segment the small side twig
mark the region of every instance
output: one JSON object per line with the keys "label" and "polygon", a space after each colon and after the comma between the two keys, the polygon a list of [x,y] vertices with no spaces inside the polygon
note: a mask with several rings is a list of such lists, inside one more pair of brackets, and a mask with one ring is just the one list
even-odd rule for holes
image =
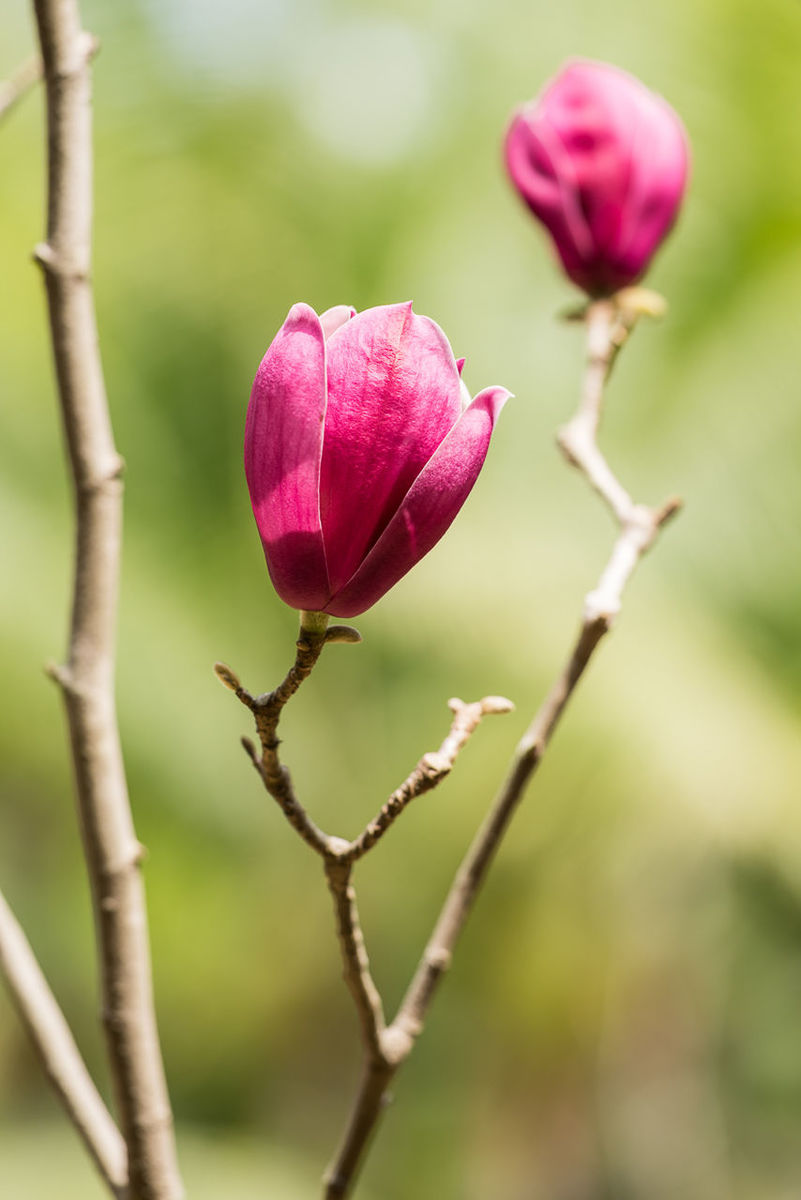
{"label": "small side twig", "polygon": [[363,1074],[357,1103],[352,1113],[340,1150],[325,1176],[325,1196],[331,1200],[346,1194],[364,1146],[384,1103],[389,1082],[411,1047],[409,1037],[396,1024],[386,1027],[381,997],[371,975],[351,877],[354,863],[373,847],[412,800],[437,786],[451,771],[457,756],[486,715],[511,711],[513,704],[503,697],[492,696],[467,704],[456,697],[448,702],[454,715],[449,731],[438,751],[425,754],[405,781],[390,797],[377,816],[352,843],[331,838],[326,865],[326,875],[334,900],[338,934],[342,950],[344,979],[353,997],[360,1021],[364,1046]]}
{"label": "small side twig", "polygon": [[350,845],[347,855],[351,861],[357,860],[373,847],[412,800],[437,786],[450,772],[460,751],[466,744],[485,715],[513,711],[513,703],[503,697],[490,696],[474,703],[466,703],[455,697],[447,703],[454,715],[449,732],[438,751],[426,753],[403,783],[393,792],[377,815]]}
{"label": "small side twig", "polygon": [[222,663],[215,663],[214,670],[218,678],[253,715],[261,747],[260,755],[250,739],[243,738],[242,743],[267,791],[276,801],[290,824],[309,846],[323,857],[329,852],[331,839],[316,825],[297,798],[288,769],[281,763],[278,752],[280,742],[276,733],[283,709],[312,671],[327,641],[340,639],[336,636],[329,638],[324,622],[320,628],[306,628],[302,622],[296,648],[295,661],[281,684],[271,692],[256,697],[243,687],[231,668]]}
{"label": "small side twig", "polygon": [[9,114],[12,109],[33,87],[42,77],[42,64],[40,58],[33,56],[24,62],[11,74],[7,80],[0,81],[0,121]]}
{"label": "small side twig", "polygon": [[0,972],[4,976],[11,999],[28,1034],[42,1066],[69,1118],[83,1140],[103,1179],[114,1196],[120,1200],[126,1195],[128,1179],[127,1158],[125,1143],[94,1084],[66,1021],[23,931],[1,892],[0,895]]}
{"label": "small side twig", "polygon": [[675,498],[654,509],[635,503],[614,475],[597,446],[604,388],[615,358],[642,312],[653,311],[653,297],[621,292],[616,298],[591,302],[582,316],[587,322],[587,362],[579,410],[559,436],[559,444],[568,461],[582,471],[618,521],[619,533],[596,588],[586,595],[581,625],[567,660],[539,710],[517,746],[507,778],[457,872],[413,978],[395,1018],[381,1034],[381,1058],[368,1058],[345,1134],[324,1181],[324,1200],[342,1200],[350,1194],[365,1150],[386,1102],[389,1084],[424,1027],[426,1016],[498,847],[553,734],[566,705],[600,641],[611,628],[621,606],[623,590],[639,561],[652,545],[662,527],[681,507]]}

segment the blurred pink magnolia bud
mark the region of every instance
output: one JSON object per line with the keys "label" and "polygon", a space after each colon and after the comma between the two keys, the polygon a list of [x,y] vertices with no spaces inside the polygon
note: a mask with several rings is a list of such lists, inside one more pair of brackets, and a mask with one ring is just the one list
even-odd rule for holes
{"label": "blurred pink magnolia bud", "polygon": [[506,136],[505,155],[510,178],[529,207],[549,230],[567,275],[592,296],[608,295],[640,279],[677,216],[688,173],[688,145],[683,127],[672,107],[631,75],[609,64],[578,60],[567,65],[536,100],[522,107],[512,120]]}
{"label": "blurred pink magnolia bud", "polygon": [[459,370],[446,336],[431,319],[413,314],[411,303],[375,307],[359,314],[343,305],[318,316],[308,305],[295,304],[261,362],[253,387],[245,430],[245,468],[252,506],[273,583],[280,597],[294,608],[349,618],[368,609],[432,548],[450,525],[474,485],[485,458],[496,417],[510,394],[498,386],[484,390],[463,409]]}

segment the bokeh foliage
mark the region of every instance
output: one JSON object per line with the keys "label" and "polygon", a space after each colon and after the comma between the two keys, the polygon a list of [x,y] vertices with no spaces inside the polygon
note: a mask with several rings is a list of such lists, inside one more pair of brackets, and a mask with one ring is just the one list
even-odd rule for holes
{"label": "bokeh foliage", "polygon": [[[295,621],[271,593],[241,474],[244,408],[256,365],[291,303],[368,305],[409,298],[446,328],[472,391],[498,381],[514,391],[476,490],[444,543],[359,624],[365,645],[332,648],[285,719],[285,750],[299,789],[324,827],[352,835],[446,727],[448,695],[509,694],[519,712],[486,723],[441,791],[418,802],[359,872],[367,937],[390,1006],[399,998],[450,875],[502,772],[510,749],[560,661],[613,534],[606,514],[554,453],[552,434],[576,398],[581,334],[553,317],[575,298],[502,174],[498,142],[512,106],[533,94],[569,54],[604,58],[634,71],[680,110],[693,143],[693,186],[680,225],[648,278],[671,302],[667,320],[639,330],[616,370],[603,443],[636,496],[655,501],[677,490],[688,506],[634,581],[619,628],[597,659],[516,822],[364,1176],[364,1196],[390,1200],[783,1200],[801,1187],[801,737],[801,422],[798,317],[801,282],[801,8],[790,0],[677,0],[669,5],[569,0],[561,4],[293,0],[142,0],[113,5],[85,0],[85,23],[103,39],[96,65],[96,288],[104,360],[118,443],[128,463],[119,675],[121,721],[138,831],[150,850],[146,871],[162,1032],[170,1078],[194,1197],[309,1196],[341,1126],[356,1071],[357,1029],[342,985],[320,867],[268,804],[237,744],[247,716],[211,677],[211,662],[222,657],[255,689],[272,686],[290,658]],[[4,713],[0,728],[0,882],[26,926],[92,1065],[101,1071],[89,917],[58,697],[39,666],[64,648],[72,530],[39,282],[27,253],[42,234],[42,104],[35,94],[0,129],[0,511],[4,566],[0,602]],[[9,1197],[93,1196],[91,1169],[72,1145],[5,998],[0,995],[0,1147]],[[5,0],[0,77],[31,51],[26,4]]]}

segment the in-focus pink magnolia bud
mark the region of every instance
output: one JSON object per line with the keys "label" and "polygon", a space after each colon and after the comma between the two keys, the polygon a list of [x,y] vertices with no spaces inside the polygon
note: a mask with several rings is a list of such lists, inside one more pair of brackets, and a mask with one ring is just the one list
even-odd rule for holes
{"label": "in-focus pink magnolia bud", "polygon": [[453,520],[473,487],[484,461],[496,417],[510,394],[498,386],[484,390],[463,409],[459,370],[446,336],[431,319],[413,314],[411,303],[375,307],[358,314],[344,305],[318,316],[307,304],[295,304],[260,364],[251,395],[245,431],[245,468],[252,506],[273,583],[280,597],[294,608],[351,618],[369,608],[436,544]]}
{"label": "in-focus pink magnolia bud", "polygon": [[592,296],[608,295],[640,279],[677,216],[688,173],[688,145],[683,127],[673,108],[634,77],[611,65],[587,60],[568,64],[537,99],[518,110],[506,134],[505,157],[511,179],[528,206],[549,230],[567,275]]}

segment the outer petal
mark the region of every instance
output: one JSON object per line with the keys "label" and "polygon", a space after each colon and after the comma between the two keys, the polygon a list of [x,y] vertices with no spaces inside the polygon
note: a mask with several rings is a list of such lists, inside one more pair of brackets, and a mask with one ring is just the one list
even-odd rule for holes
{"label": "outer petal", "polygon": [[502,387],[492,387],[480,393],[458,420],[414,482],[381,536],[351,579],[328,603],[326,611],[338,617],[352,617],[368,609],[425,555],[447,530],[472,489],[485,459],[495,421],[510,394]]}
{"label": "outer petal", "polygon": [[459,376],[452,350],[442,330],[431,319],[413,314],[409,303],[369,308],[338,328],[328,344],[328,402],[320,484],[320,512],[333,593],[343,586],[379,537],[411,485],[458,418],[461,410]]}
{"label": "outer petal", "polygon": [[545,225],[552,237],[567,274],[574,279],[582,272],[593,251],[591,234],[581,207],[577,182],[570,157],[561,139],[539,113],[537,103],[532,103],[520,110],[513,119],[506,136],[505,153],[507,168],[513,183],[531,210]]}
{"label": "outer petal", "polygon": [[674,110],[655,93],[648,96],[650,112],[649,119],[645,121],[645,105],[642,119],[634,132],[631,152],[633,166],[623,216],[614,254],[620,273],[640,275],[676,219],[689,172],[689,150],[684,127]]}
{"label": "outer petal", "polygon": [[525,106],[514,119],[507,134],[506,159],[511,179],[533,212],[548,227],[568,276],[591,294],[608,294],[640,277],[676,217],[687,174],[686,138],[680,121],[669,105],[633,76],[607,63],[579,60],[568,64],[533,103]]}
{"label": "outer petal", "polygon": [[641,107],[650,103],[651,93],[638,80],[609,64],[577,60],[567,66],[545,92],[542,99],[542,118],[552,126],[562,140],[570,157],[580,205],[592,239],[593,254],[589,258],[603,261],[618,235],[630,182],[634,128],[639,120]]}
{"label": "outer petal", "polygon": [[253,385],[245,429],[245,469],[251,501],[274,587],[283,601],[295,608],[322,611],[330,594],[319,508],[319,484],[326,402],[325,340],[319,318],[308,305],[295,304],[263,359]]}

